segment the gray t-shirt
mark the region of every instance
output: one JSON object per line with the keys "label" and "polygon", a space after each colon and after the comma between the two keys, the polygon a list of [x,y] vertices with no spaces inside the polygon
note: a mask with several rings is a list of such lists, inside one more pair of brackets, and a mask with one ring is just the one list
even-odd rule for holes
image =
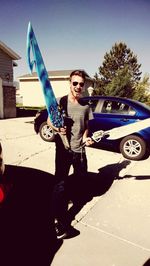
{"label": "gray t-shirt", "polygon": [[67,110],[69,119],[72,121],[72,125],[70,129],[71,130],[70,141],[70,146],[72,151],[77,152],[81,152],[81,150],[82,138],[87,125],[86,126],[86,121],[89,120],[89,114],[90,110],[88,105],[85,105],[82,101],[82,99],[79,100],[79,102],[74,104],[69,101],[69,99],[68,98]]}

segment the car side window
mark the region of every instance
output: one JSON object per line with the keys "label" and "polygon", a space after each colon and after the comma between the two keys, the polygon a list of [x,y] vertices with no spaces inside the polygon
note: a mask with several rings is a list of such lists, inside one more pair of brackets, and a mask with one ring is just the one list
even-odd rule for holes
{"label": "car side window", "polygon": [[135,110],[130,106],[124,103],[119,101],[109,100],[105,100],[103,103],[102,109],[101,112],[103,113],[118,114],[131,115],[135,115]]}
{"label": "car side window", "polygon": [[119,108],[118,113],[126,115],[135,115],[136,111],[130,106],[124,103],[119,103]]}
{"label": "car side window", "polygon": [[101,112],[104,113],[111,113],[112,111],[112,101],[108,100],[105,100],[103,103],[103,104]]}
{"label": "car side window", "polygon": [[119,107],[119,103],[116,101],[109,100],[105,100],[103,104],[102,111],[100,112],[105,113],[118,113]]}

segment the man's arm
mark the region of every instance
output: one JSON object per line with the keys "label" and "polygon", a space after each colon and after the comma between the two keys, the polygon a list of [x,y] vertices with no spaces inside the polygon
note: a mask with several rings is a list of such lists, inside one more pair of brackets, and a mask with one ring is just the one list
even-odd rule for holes
{"label": "man's arm", "polygon": [[89,137],[88,136],[88,120],[84,123],[86,123],[86,128],[83,135],[83,144],[84,142],[86,146],[89,146],[93,144],[94,143],[92,139]]}

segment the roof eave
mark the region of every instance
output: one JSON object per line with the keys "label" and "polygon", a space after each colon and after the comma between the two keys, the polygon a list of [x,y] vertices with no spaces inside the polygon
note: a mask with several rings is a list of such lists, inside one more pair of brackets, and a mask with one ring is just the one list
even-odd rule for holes
{"label": "roof eave", "polygon": [[1,41],[0,42],[0,48],[14,60],[18,60],[22,58],[10,48],[5,44]]}
{"label": "roof eave", "polygon": [[[71,74],[72,70],[66,70],[62,71],[56,70],[58,71],[48,71],[48,77],[51,79],[69,79],[70,75],[70,72]],[[25,80],[34,79],[38,79],[38,76],[36,72],[32,72],[34,73],[24,75],[19,77],[18,76],[19,80],[20,80],[24,79],[23,80],[27,79]],[[86,80],[92,80],[92,78],[84,71],[86,75]],[[66,74],[62,74],[64,71],[65,73]],[[66,71],[68,71],[67,75],[66,72]],[[61,72],[61,74],[60,73],[58,74],[58,72]],[[55,74],[56,72],[57,74]]]}

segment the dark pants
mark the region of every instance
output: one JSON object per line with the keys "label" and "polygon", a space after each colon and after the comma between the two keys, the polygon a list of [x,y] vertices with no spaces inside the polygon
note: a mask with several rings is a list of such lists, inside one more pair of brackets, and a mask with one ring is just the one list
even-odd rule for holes
{"label": "dark pants", "polygon": [[[78,199],[78,195],[80,190],[80,187],[84,187],[81,184],[86,180],[87,172],[87,160],[85,152],[77,153],[64,149],[64,147],[61,148],[56,146],[56,156],[55,163],[56,169],[55,173],[56,181],[56,186],[55,184],[52,200],[52,206],[54,218],[58,219],[60,221],[65,225],[67,226],[70,224],[73,217],[68,212],[68,203],[70,199],[74,204],[78,205],[82,198]],[[73,168],[74,172],[72,176],[68,176],[71,165],[73,166]],[[76,199],[75,201],[73,200]]]}
{"label": "dark pants", "polygon": [[74,174],[75,175],[77,179],[79,179],[84,176],[87,172],[87,160],[85,152],[81,153],[76,153],[72,151],[63,149],[64,150],[58,150],[60,149],[56,148],[55,168],[55,172],[56,182],[65,181],[68,179],[68,176],[71,165],[73,166]]}

